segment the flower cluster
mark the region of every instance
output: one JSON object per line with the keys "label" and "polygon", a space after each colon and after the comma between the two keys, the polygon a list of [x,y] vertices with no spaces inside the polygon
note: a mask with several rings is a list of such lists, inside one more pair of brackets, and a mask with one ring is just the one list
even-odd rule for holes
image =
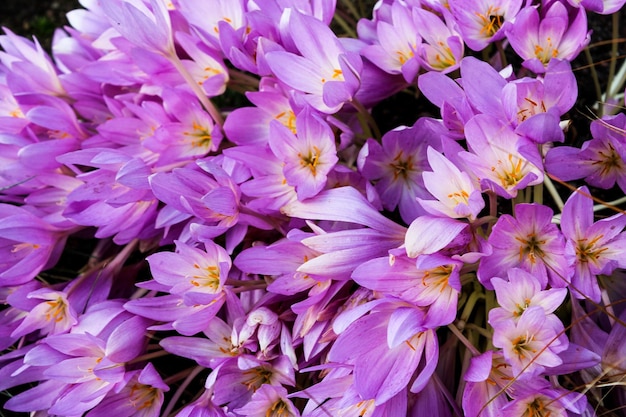
{"label": "flower cluster", "polygon": [[[5,29],[0,39],[0,262],[0,388],[12,394],[2,407],[12,411],[61,416],[368,417],[438,416],[604,416],[624,404],[626,221],[618,201],[609,204],[594,196],[626,192],[626,115],[598,113],[590,128],[591,139],[564,133],[579,93],[572,62],[591,40],[587,15],[619,13],[626,0],[380,0],[368,10],[353,2],[280,0],[80,0],[83,7],[67,14],[70,25],[56,32],[50,55],[38,44]],[[389,101],[408,92],[422,98],[409,125],[380,130],[394,110]],[[626,64],[611,81],[605,101],[623,105]]]}

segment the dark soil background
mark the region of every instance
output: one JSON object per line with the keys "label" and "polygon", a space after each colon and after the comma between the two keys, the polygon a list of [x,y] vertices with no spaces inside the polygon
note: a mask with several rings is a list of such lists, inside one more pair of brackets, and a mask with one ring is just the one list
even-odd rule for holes
{"label": "dark soil background", "polygon": [[0,25],[7,28],[16,33],[29,38],[35,36],[42,44],[47,49],[49,49],[51,38],[56,28],[67,25],[67,21],[64,15],[69,11],[81,7],[78,0],[2,0],[0,3]]}

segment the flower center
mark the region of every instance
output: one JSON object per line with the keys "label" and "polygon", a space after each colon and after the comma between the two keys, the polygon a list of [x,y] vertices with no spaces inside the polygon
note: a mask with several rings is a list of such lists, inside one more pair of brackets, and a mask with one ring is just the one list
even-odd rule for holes
{"label": "flower center", "polygon": [[602,253],[603,253],[609,249],[607,247],[597,248],[595,247],[597,242],[603,237],[603,235],[599,235],[590,240],[586,238],[578,239],[577,242],[576,252],[579,262],[584,263],[592,262],[596,264],[598,263]]}
{"label": "flower center", "polygon": [[498,14],[499,7],[490,6],[485,14],[476,13],[482,27],[481,26],[480,34],[487,38],[492,37],[501,27],[504,21],[502,14]]}
{"label": "flower center", "polygon": [[194,268],[200,270],[200,273],[192,276],[190,282],[193,286],[198,287],[207,287],[215,292],[219,287],[220,283],[219,276],[219,268],[213,265],[202,268],[197,264],[193,264]]}
{"label": "flower center", "polygon": [[400,177],[407,181],[410,172],[414,170],[412,158],[410,156],[407,158],[403,158],[403,151],[399,151],[399,152],[390,164],[390,166],[393,170],[394,182]]}
{"label": "flower center", "polygon": [[255,391],[259,388],[264,384],[271,382],[271,378],[273,374],[272,371],[263,367],[256,367],[243,372],[243,374],[247,379],[241,382],[249,390]]}
{"label": "flower center", "polygon": [[534,233],[530,233],[526,238],[515,237],[515,241],[516,240],[521,243],[519,250],[519,261],[521,262],[524,258],[528,258],[531,264],[535,265],[537,258],[541,259],[544,257],[544,253],[540,246],[545,244],[547,240],[538,240]]}
{"label": "flower center", "polygon": [[311,172],[314,177],[316,173],[317,166],[319,162],[321,154],[321,150],[317,146],[313,146],[312,149],[309,149],[308,153],[305,157],[301,153],[297,154],[300,159],[300,163],[303,168],[308,168]]}

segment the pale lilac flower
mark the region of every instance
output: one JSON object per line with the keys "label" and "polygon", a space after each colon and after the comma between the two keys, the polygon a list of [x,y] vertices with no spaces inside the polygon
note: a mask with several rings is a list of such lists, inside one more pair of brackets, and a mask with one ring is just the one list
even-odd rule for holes
{"label": "pale lilac flower", "polygon": [[230,410],[238,409],[248,403],[254,394],[266,383],[277,387],[282,385],[295,386],[294,370],[291,361],[283,354],[269,361],[260,360],[251,355],[242,355],[225,363],[213,372],[218,372],[218,378],[214,388],[214,401],[218,404],[227,404]]}
{"label": "pale lilac flower", "polygon": [[519,190],[531,185],[536,185],[542,182],[543,178],[541,159],[534,144],[528,144],[509,127],[499,120],[487,114],[481,114],[473,117],[467,124],[465,130],[468,144],[471,152],[464,152],[460,155],[465,161],[479,181],[483,190],[491,190],[502,197],[509,198],[515,197]]}
{"label": "pale lilac flower", "polygon": [[[314,198],[302,202],[294,201],[283,208],[283,212],[289,216],[304,219],[351,223],[365,227],[356,228],[352,227],[331,232],[320,231],[314,236],[305,238],[301,242],[308,247],[323,254],[305,262],[297,271],[337,279],[347,279],[352,271],[363,262],[378,257],[385,256],[390,249],[397,248],[402,244],[406,232],[405,228],[385,217],[375,208],[355,189],[351,187],[341,187],[323,191]],[[351,210],[344,210],[349,206]]]}
{"label": "pale lilac flower", "polygon": [[164,123],[157,127],[153,135],[143,140],[143,146],[159,155],[159,160],[155,163],[155,167],[167,166],[182,161],[186,161],[205,156],[209,153],[217,150],[222,139],[222,135],[219,128],[208,114],[202,108],[195,97],[189,93],[175,90],[165,89],[162,93],[164,110],[175,120],[169,123]]}
{"label": "pale lilac flower", "polygon": [[567,289],[563,288],[553,288],[546,290],[542,289],[540,281],[532,275],[521,269],[513,268],[507,272],[508,281],[497,277],[492,278],[491,282],[494,288],[499,306],[489,311],[489,319],[490,323],[496,323],[505,320],[511,320],[517,322],[525,310],[531,307],[536,306],[543,308],[546,315],[554,312],[563,302],[567,294]]}
{"label": "pale lilac flower", "polygon": [[6,70],[3,71],[3,80],[6,76],[6,84],[13,94],[24,93],[41,93],[61,97],[66,95],[65,89],[59,77],[58,71],[48,55],[37,41],[33,42],[16,35],[8,29],[4,28],[5,35],[0,35],[0,44],[3,48],[0,52],[0,60]]}
{"label": "pale lilac flower", "polygon": [[65,234],[58,230],[28,211],[24,208],[0,203],[0,264],[0,286],[12,286],[26,283],[34,278],[39,272],[52,266],[56,263],[64,247]]}
{"label": "pale lilac flower", "polygon": [[188,304],[208,304],[217,301],[222,295],[223,287],[231,265],[230,258],[224,249],[212,242],[206,242],[204,250],[187,245],[182,242],[176,242],[176,252],[159,252],[147,258],[155,281],[169,287],[170,294],[177,294],[188,300]]}
{"label": "pale lilac flower", "polygon": [[[418,197],[418,201],[426,211],[433,215],[446,216],[453,218],[467,218],[471,221],[475,219],[484,207],[484,201],[481,192],[477,189],[467,173],[463,172],[442,154],[430,147],[427,151],[429,163],[432,171],[425,171],[422,176],[426,188],[437,200],[423,199]],[[446,181],[440,181],[443,177]]]}
{"label": "pale lilac flower", "polygon": [[285,51],[275,51],[267,53],[265,58],[272,71],[277,78],[295,90],[302,92],[306,101],[314,108],[325,113],[335,113],[347,102],[352,100],[360,84],[360,73],[362,69],[362,62],[360,57],[357,53],[346,50],[329,28],[324,24],[315,18],[301,14],[295,10],[291,10],[287,17],[288,21],[287,26],[293,41],[300,55]]}
{"label": "pale lilac flower", "polygon": [[137,46],[168,57],[175,56],[175,52],[170,18],[165,3],[161,0],[150,0],[150,9],[142,0],[113,0],[101,3],[102,9],[112,23],[113,28],[119,32],[122,36]]}
{"label": "pale lilac flower", "polygon": [[382,258],[377,258],[362,264],[356,268],[352,275],[354,281],[366,288],[386,296],[395,297],[428,309],[424,318],[424,326],[433,328],[451,323],[456,315],[460,286],[459,271],[462,265],[461,261],[453,260],[441,255],[423,255],[414,260],[404,256],[395,256],[392,260],[388,257]]}
{"label": "pale lilac flower", "polygon": [[278,159],[283,162],[283,173],[288,184],[294,187],[299,200],[303,200],[315,196],[325,187],[328,173],[332,170],[338,160],[334,140],[334,135],[329,125],[317,114],[309,110],[305,109],[296,116],[296,135],[289,129],[277,121],[273,121],[270,126],[269,146]]}
{"label": "pale lilac flower", "polygon": [[593,201],[589,196],[589,190],[585,187],[581,187],[572,194],[565,204],[562,213],[561,228],[567,240],[565,256],[567,260],[574,269],[569,285],[572,296],[579,299],[588,298],[595,302],[599,302],[601,297],[600,290],[596,275],[601,274],[609,274],[617,267],[626,268],[626,260],[623,255],[626,248],[626,235],[622,232],[626,223],[626,217],[622,213],[594,222]]}
{"label": "pale lilac flower", "polygon": [[[390,299],[374,301],[346,312],[334,322],[333,328],[339,336],[329,351],[328,360],[335,363],[354,366],[354,385],[361,398],[374,399],[376,403],[384,403],[410,385],[411,392],[420,392],[434,371],[438,355],[438,345],[435,331],[423,327],[423,310],[408,303]],[[368,309],[372,309],[370,314],[355,318],[355,313],[363,314]],[[423,368],[417,368],[423,357],[426,364]]]}
{"label": "pale lilac flower", "polygon": [[287,390],[281,386],[276,386],[267,384],[263,384],[252,396],[249,402],[244,406],[233,411],[243,416],[254,417],[278,416],[283,417],[300,417],[300,413],[294,406],[292,402],[287,397]]}
{"label": "pale lilac flower", "polygon": [[574,20],[570,22],[567,8],[559,1],[555,1],[550,5],[548,10],[541,17],[536,7],[525,7],[517,16],[512,26],[507,32],[507,36],[513,49],[524,59],[523,65],[536,73],[543,73],[550,60],[557,59],[573,60],[578,54],[590,41],[590,33],[587,28],[586,12],[581,7],[575,15]]}
{"label": "pale lilac flower", "polygon": [[512,416],[534,416],[567,417],[573,415],[587,415],[586,411],[587,401],[585,396],[575,392],[571,392],[562,388],[557,388],[550,386],[544,379],[535,379],[528,381],[528,385],[522,386],[516,391],[514,399],[502,408],[502,412]]}
{"label": "pale lilac flower", "polygon": [[505,35],[506,30],[519,11],[522,5],[522,0],[448,0],[449,8],[457,23],[463,39],[470,49],[477,51],[484,49],[489,43],[502,39]]}
{"label": "pale lilac flower", "polygon": [[68,300],[66,292],[57,291],[47,288],[42,288],[31,292],[27,295],[28,299],[43,300],[30,310],[24,319],[20,324],[11,334],[12,337],[20,337],[36,330],[40,330],[42,335],[63,333],[70,330],[71,327],[77,323],[77,314]]}
{"label": "pale lilac flower", "polygon": [[422,65],[431,70],[447,73],[457,69],[464,54],[464,46],[463,41],[456,29],[455,21],[447,11],[443,13],[445,24],[441,20],[436,14],[420,8],[413,8],[413,16],[418,32],[424,41],[418,46],[418,54]]}
{"label": "pale lilac flower", "polygon": [[365,46],[360,53],[375,65],[387,72],[393,74],[402,74],[407,83],[412,83],[417,75],[420,67],[416,54],[421,41],[416,24],[411,17],[411,10],[405,5],[399,2],[394,2],[391,6],[391,21],[376,21],[376,28],[377,42],[371,45]]}
{"label": "pale lilac flower", "polygon": [[481,259],[477,273],[479,279],[487,288],[492,289],[490,282],[492,277],[504,277],[511,268],[520,268],[530,273],[539,281],[541,288],[545,288],[548,283],[554,287],[564,287],[571,273],[570,266],[564,258],[565,248],[565,240],[556,225],[552,224],[553,211],[549,207],[536,204],[517,204],[514,210],[515,217],[508,215],[501,215],[493,228],[488,240],[493,249],[492,254]]}
{"label": "pale lilac flower", "polygon": [[559,366],[563,360],[557,355],[568,348],[568,340],[564,333],[564,327],[560,320],[553,314],[546,314],[542,306],[532,306],[524,310],[517,322],[506,320],[495,323],[490,322],[494,328],[493,341],[494,346],[501,348],[505,359],[511,365],[514,376],[529,378],[543,372],[545,368]]}
{"label": "pale lilac flower", "polygon": [[256,107],[238,107],[227,116],[223,127],[228,139],[238,145],[264,145],[268,143],[270,135],[270,124],[272,120],[276,119],[295,134],[297,133],[296,122],[296,115],[299,111],[284,92],[278,87],[262,81],[260,91],[249,92],[245,95]]}

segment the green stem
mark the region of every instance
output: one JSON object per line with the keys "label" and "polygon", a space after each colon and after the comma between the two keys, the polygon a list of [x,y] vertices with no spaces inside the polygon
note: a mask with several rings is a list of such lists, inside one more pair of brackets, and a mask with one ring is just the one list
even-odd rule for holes
{"label": "green stem", "polygon": [[607,82],[607,96],[604,98],[607,102],[613,98],[611,92],[611,85],[612,85],[616,70],[618,53],[619,24],[620,18],[620,12],[618,11],[612,14],[612,35],[611,54],[611,58],[609,66],[609,72]]}
{"label": "green stem", "polygon": [[564,203],[552,181],[548,175],[544,175],[544,182],[545,188],[546,188],[560,211],[562,211],[564,204]]}
{"label": "green stem", "polygon": [[626,196],[625,196],[607,203],[605,204],[598,204],[593,206],[593,211],[595,212],[600,211],[606,209],[611,209],[611,206],[617,206],[621,204],[626,203]]}
{"label": "green stem", "polygon": [[473,356],[477,356],[481,354],[480,353],[476,347],[472,345],[469,341],[462,333],[457,327],[456,325],[452,323],[447,326],[450,330],[463,344],[472,354]]}
{"label": "green stem", "polygon": [[377,125],[370,112],[357,100],[354,97],[351,101],[351,103],[358,112],[360,117],[362,117],[366,122],[367,126],[371,128],[373,132],[373,137],[378,141],[380,141],[382,135]]}
{"label": "green stem", "polygon": [[357,35],[355,31],[340,15],[336,13],[333,17],[333,19],[344,31],[347,36],[351,38],[357,38]]}
{"label": "green stem", "polygon": [[[602,102],[602,91],[598,77],[597,71],[596,71],[591,53],[589,47],[586,47],[584,50],[587,61],[588,61],[595,89],[598,102]],[[597,117],[602,117],[601,112]]]}

